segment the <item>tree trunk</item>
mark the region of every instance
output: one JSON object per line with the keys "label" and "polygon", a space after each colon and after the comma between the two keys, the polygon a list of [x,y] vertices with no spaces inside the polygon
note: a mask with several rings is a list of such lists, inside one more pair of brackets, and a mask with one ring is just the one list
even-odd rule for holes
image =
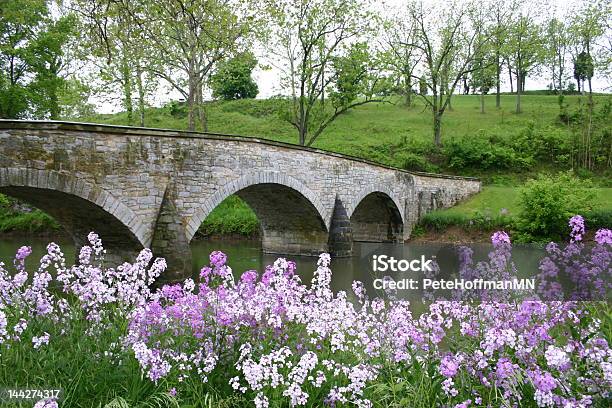
{"label": "tree trunk", "polygon": [[521,113],[521,77],[520,70],[517,70],[517,83],[516,102],[516,112],[517,114]]}
{"label": "tree trunk", "polygon": [[50,91],[49,99],[50,97],[50,106],[49,111],[51,120],[59,120],[60,118],[60,110],[58,98],[57,93],[57,89],[54,85]]}
{"label": "tree trunk", "polygon": [[406,88],[405,103],[408,108],[410,108],[412,104],[412,90],[411,75],[407,75],[406,77],[405,84]]}
{"label": "tree trunk", "polygon": [[123,100],[124,108],[126,109],[127,115],[128,124],[133,126],[133,112],[132,91],[131,74],[127,58],[124,54],[123,56],[121,68],[122,74],[123,95],[124,94]]}
{"label": "tree trunk", "polygon": [[481,110],[481,114],[484,114],[485,112],[485,98],[484,89],[482,86],[480,90],[481,91],[480,94]]}
{"label": "tree trunk", "polygon": [[509,80],[511,89],[511,93],[514,93],[513,82],[512,72],[509,65],[508,64],[508,68]]}
{"label": "tree trunk", "polygon": [[433,115],[434,121],[434,144],[438,147],[442,146],[441,145],[441,115],[440,115],[436,112],[435,111]]}
{"label": "tree trunk", "polygon": [[439,111],[439,104],[441,104],[444,99],[443,95],[437,96],[434,90],[432,110],[433,118],[434,140],[435,146],[440,147],[441,145],[441,115]]}
{"label": "tree trunk", "polygon": [[197,83],[195,71],[191,62],[188,73],[188,95],[187,99],[188,111],[188,131],[195,131],[196,123],[196,116],[197,94]]}
{"label": "tree trunk", "polygon": [[139,64],[137,67],[137,74],[136,78],[137,82],[138,98],[138,105],[140,121],[140,126],[145,127],[145,95],[142,77],[143,73]]}
{"label": "tree trunk", "polygon": [[501,68],[499,56],[497,56],[496,63],[496,108],[500,108],[501,106],[501,79],[500,81],[501,73]]}
{"label": "tree trunk", "polygon": [[197,88],[197,107],[198,117],[200,124],[201,129],[204,133],[208,131],[207,121],[207,117],[205,108],[203,98],[202,86],[200,84]]}

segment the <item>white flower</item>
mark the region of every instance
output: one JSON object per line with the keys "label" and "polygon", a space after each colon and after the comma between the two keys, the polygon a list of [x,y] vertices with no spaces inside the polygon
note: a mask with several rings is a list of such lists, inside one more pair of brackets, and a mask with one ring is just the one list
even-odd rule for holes
{"label": "white flower", "polygon": [[42,336],[33,336],[32,341],[34,349],[38,349],[39,348],[44,344],[44,345],[48,345],[50,336],[47,332],[44,332]]}
{"label": "white flower", "polygon": [[560,348],[553,345],[549,345],[545,353],[545,357],[548,365],[551,367],[558,368],[563,366],[569,363],[569,359],[567,353]]}

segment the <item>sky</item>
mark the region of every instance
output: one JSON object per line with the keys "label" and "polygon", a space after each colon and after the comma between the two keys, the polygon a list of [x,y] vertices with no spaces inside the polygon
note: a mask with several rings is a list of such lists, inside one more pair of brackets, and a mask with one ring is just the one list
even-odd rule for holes
{"label": "sky", "polygon": [[[280,73],[277,68],[263,69],[259,66],[253,71],[253,77],[259,88],[259,93],[257,97],[262,99],[283,93],[280,82]],[[533,0],[528,2],[529,7],[545,8],[549,13],[553,13],[561,17],[577,2],[569,0]],[[183,98],[180,94],[163,83],[149,102],[154,106],[160,106],[169,101]],[[545,89],[551,81],[549,69],[542,69],[540,73],[536,73],[526,78],[526,90]],[[118,100],[111,101],[96,97],[92,97],[90,101],[100,113],[113,113],[121,110]],[[392,14],[401,9],[406,0],[384,0],[375,2],[375,9],[384,15]],[[593,91],[609,91],[610,84],[605,80],[595,77],[593,81]],[[502,92],[510,91],[510,85],[507,72],[502,72]],[[270,65],[265,56],[265,50],[259,47],[257,52],[261,65]],[[432,1],[445,1],[443,0],[428,0]]]}

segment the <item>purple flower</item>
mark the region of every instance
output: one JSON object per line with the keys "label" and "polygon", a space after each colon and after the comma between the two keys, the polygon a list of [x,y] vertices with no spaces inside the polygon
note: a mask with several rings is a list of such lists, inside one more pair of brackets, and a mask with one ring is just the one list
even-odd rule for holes
{"label": "purple flower", "polygon": [[533,371],[530,376],[536,389],[542,392],[547,393],[551,391],[557,387],[557,383],[554,377],[548,372]]}
{"label": "purple flower", "polygon": [[499,380],[503,380],[513,376],[516,366],[507,358],[504,357],[499,359],[496,365],[496,369],[495,374]]}
{"label": "purple flower", "polygon": [[39,336],[33,336],[32,341],[34,349],[38,349],[39,348],[43,345],[48,345],[50,336],[46,331],[43,335]]}
{"label": "purple flower", "polygon": [[40,400],[32,407],[35,408],[58,408],[58,404],[55,400],[51,399],[43,399],[45,400]]}
{"label": "purple flower", "polygon": [[581,241],[583,236],[585,232],[585,226],[583,217],[579,215],[574,215],[569,221],[569,225],[572,229],[570,233],[571,238],[572,242],[577,242]]}
{"label": "purple flower", "polygon": [[605,229],[600,229],[596,232],[595,237],[595,241],[600,245],[612,245],[612,230],[603,228]]}
{"label": "purple flower", "polygon": [[213,251],[210,255],[209,257],[211,264],[218,268],[224,266],[227,260],[227,255],[220,251]]}
{"label": "purple flower", "polygon": [[204,279],[206,281],[208,277],[212,274],[212,270],[210,267],[206,266],[205,266],[201,269],[200,274],[200,278]]}
{"label": "purple flower", "polygon": [[492,244],[496,247],[497,247],[503,244],[509,244],[511,243],[509,235],[504,231],[498,231],[493,234],[491,238]]}
{"label": "purple flower", "polygon": [[171,388],[168,392],[169,395],[173,397],[175,397],[177,393],[176,388],[172,387],[174,388]]}
{"label": "purple flower", "polygon": [[21,261],[28,257],[32,252],[32,251],[31,247],[27,246],[23,246],[19,248],[16,255],[16,259]]}
{"label": "purple flower", "polygon": [[459,365],[451,355],[447,355],[443,357],[440,363],[440,373],[445,377],[450,378],[456,375],[458,371]]}
{"label": "purple flower", "polygon": [[241,276],[241,281],[247,284],[254,284],[256,281],[258,276],[257,271],[253,270],[251,270],[244,272]]}

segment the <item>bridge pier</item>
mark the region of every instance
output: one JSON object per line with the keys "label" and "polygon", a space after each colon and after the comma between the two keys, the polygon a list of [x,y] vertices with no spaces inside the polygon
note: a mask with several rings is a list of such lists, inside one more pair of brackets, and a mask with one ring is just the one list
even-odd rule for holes
{"label": "bridge pier", "polygon": [[157,284],[161,286],[166,283],[172,283],[184,280],[192,275],[192,255],[188,240],[185,234],[185,230],[175,204],[176,192],[176,188],[174,184],[170,184],[166,188],[161,206],[157,218],[151,246],[151,249],[155,257],[163,257],[166,261],[167,265],[167,269],[158,280]]}
{"label": "bridge pier", "polygon": [[351,222],[346,209],[340,199],[336,196],[329,234],[329,251],[333,257],[348,257],[353,255],[353,238]]}

